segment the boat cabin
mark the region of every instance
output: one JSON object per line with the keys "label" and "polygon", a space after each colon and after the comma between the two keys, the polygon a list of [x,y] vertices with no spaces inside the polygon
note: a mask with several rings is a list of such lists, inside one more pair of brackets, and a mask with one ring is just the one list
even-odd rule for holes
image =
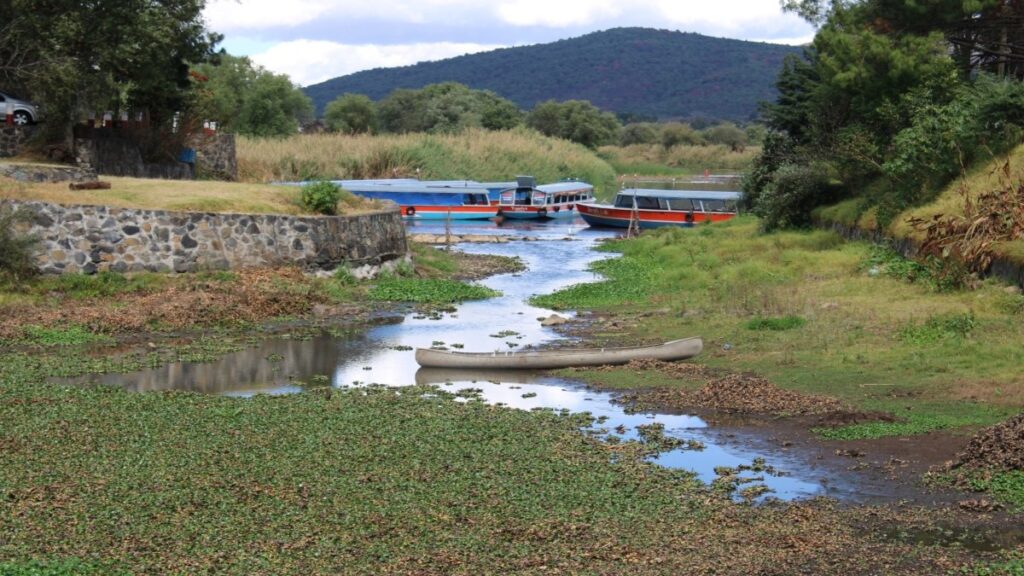
{"label": "boat cabin", "polygon": [[617,208],[648,210],[677,211],[700,213],[729,213],[734,214],[738,212],[738,202],[742,196],[741,192],[721,191],[691,191],[640,189],[625,189],[618,193],[613,204]]}

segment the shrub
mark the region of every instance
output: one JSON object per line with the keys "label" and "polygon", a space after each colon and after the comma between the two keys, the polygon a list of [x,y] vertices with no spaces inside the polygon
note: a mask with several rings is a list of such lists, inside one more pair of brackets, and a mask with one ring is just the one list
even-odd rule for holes
{"label": "shrub", "polygon": [[838,195],[839,187],[829,177],[827,167],[820,164],[808,165],[784,164],[776,171],[771,182],[761,192],[752,211],[763,218],[763,225],[766,230],[804,226],[810,223],[810,216],[814,207],[834,201]]}
{"label": "shrub", "polygon": [[664,148],[668,149],[678,145],[699,145],[704,144],[703,138],[690,125],[676,122],[667,124],[661,129],[661,142]]}
{"label": "shrub", "polygon": [[18,234],[15,229],[16,224],[20,222],[29,222],[32,217],[31,212],[22,209],[14,210],[8,207],[0,207],[0,277],[5,277],[17,281],[35,275],[38,271],[35,265],[33,254],[35,248],[38,243],[38,237]]}
{"label": "shrub", "polygon": [[341,197],[341,190],[339,186],[329,181],[320,181],[303,186],[301,191],[300,202],[303,208],[312,212],[327,215],[336,215],[337,205]]}

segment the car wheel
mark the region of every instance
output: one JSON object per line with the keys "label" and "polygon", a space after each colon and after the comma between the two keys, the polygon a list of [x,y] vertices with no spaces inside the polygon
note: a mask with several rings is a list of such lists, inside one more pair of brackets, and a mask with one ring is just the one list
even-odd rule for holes
{"label": "car wheel", "polygon": [[20,110],[14,112],[13,117],[13,121],[16,126],[24,126],[28,125],[32,123],[32,119],[31,115],[27,112]]}

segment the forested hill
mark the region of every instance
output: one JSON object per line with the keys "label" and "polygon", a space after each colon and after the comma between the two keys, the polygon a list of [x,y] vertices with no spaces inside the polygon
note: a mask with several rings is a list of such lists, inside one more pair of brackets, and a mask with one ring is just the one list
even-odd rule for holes
{"label": "forested hill", "polygon": [[523,109],[531,109],[538,101],[583,99],[609,111],[665,118],[703,117],[747,121],[756,114],[758,101],[775,99],[774,82],[785,54],[800,52],[798,47],[715,38],[698,34],[641,28],[618,28],[551,43],[503,49],[403,67],[368,70],[328,80],[305,89],[321,114],[326,103],[346,92],[364,94],[378,101],[396,88],[417,88],[437,82],[455,81],[477,89],[488,89],[517,103]]}

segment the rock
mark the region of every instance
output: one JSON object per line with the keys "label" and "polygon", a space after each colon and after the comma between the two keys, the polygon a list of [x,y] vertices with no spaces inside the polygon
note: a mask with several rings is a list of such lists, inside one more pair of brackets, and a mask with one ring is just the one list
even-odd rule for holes
{"label": "rock", "polygon": [[1016,295],[1021,294],[1021,287],[1015,286],[1008,286],[1003,289],[1006,294],[1012,295]]}
{"label": "rock", "polygon": [[831,310],[839,308],[839,307],[838,303],[832,302],[827,302],[821,305],[821,310]]}
{"label": "rock", "polygon": [[547,327],[565,324],[569,321],[565,318],[556,314],[553,314],[541,321],[541,325]]}

